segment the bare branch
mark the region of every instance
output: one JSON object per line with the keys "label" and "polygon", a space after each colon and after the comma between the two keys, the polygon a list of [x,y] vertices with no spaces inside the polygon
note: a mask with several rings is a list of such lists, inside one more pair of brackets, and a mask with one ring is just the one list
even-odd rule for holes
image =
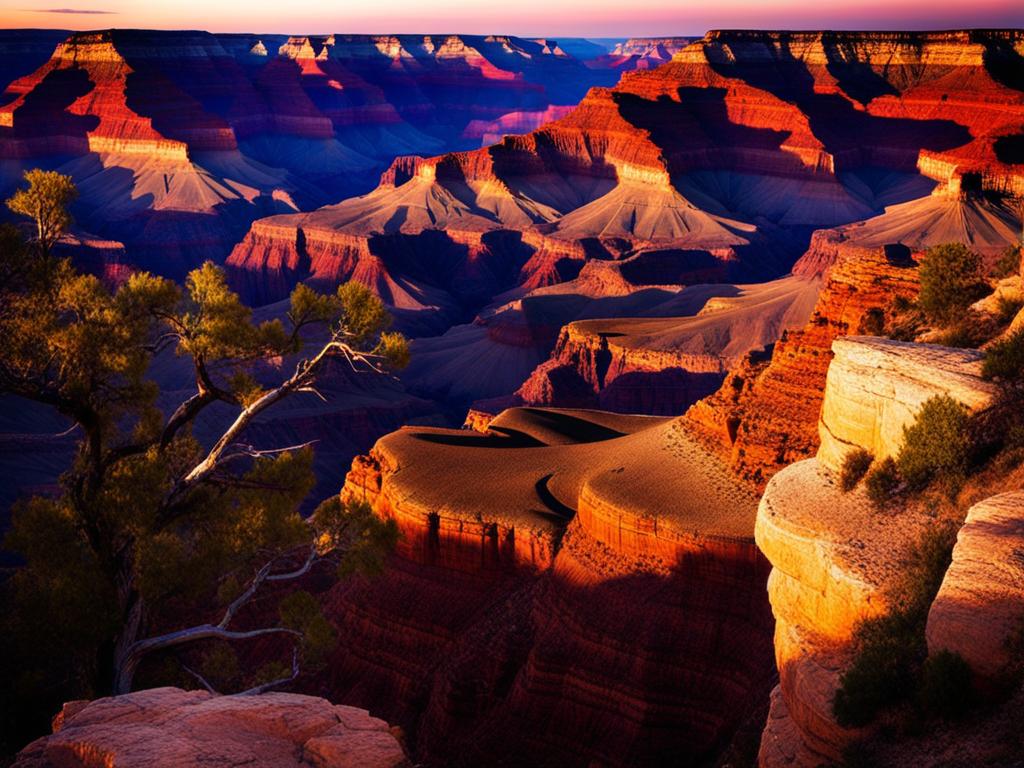
{"label": "bare branch", "polygon": [[239,696],[256,695],[263,693],[275,687],[289,683],[295,680],[298,676],[300,671],[299,658],[299,648],[297,644],[293,649],[291,675],[276,679],[235,694]]}
{"label": "bare branch", "polygon": [[182,662],[180,662],[182,668],[193,677],[208,691],[213,694],[220,695],[218,691],[212,687],[212,685],[198,672]]}
{"label": "bare branch", "polygon": [[286,634],[300,639],[303,635],[298,631],[283,627],[270,627],[244,631],[234,631],[210,624],[204,624],[138,641],[131,646],[128,653],[130,657],[138,659],[151,652],[165,648],[172,647],[202,639],[241,640],[276,634]]}

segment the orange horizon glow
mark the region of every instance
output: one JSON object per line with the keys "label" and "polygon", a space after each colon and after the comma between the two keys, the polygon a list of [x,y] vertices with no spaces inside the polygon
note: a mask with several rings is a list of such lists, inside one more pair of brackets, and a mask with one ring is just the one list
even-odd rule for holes
{"label": "orange horizon glow", "polygon": [[18,5],[0,10],[0,28],[41,28],[79,30],[108,28],[199,29],[214,32],[238,32],[303,34],[350,33],[418,33],[511,34],[525,36],[609,37],[699,35],[710,29],[735,28],[782,29],[889,29],[910,30],[1024,26],[1024,4],[1016,0],[979,0],[970,4],[957,0],[858,0],[809,4],[804,0],[632,0],[520,0],[506,4],[482,0],[348,0],[344,6],[324,0],[295,0],[286,4],[273,0],[155,0],[141,4],[136,0],[3,0],[3,5]]}

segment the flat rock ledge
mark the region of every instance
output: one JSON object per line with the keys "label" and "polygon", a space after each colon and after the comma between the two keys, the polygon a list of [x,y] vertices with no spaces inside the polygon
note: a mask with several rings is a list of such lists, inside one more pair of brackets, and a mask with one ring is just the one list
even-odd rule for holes
{"label": "flat rock ledge", "polygon": [[291,766],[312,766],[316,768],[405,768],[410,764],[387,723],[358,708],[334,705],[322,698],[286,693],[271,693],[255,696],[219,696],[207,692],[165,687],[91,701],[68,702],[54,720],[53,734],[34,741],[19,753],[12,768],[184,768],[199,765],[209,768],[287,768]]}
{"label": "flat rock ledge", "polygon": [[929,612],[926,635],[930,654],[945,650],[959,653],[979,677],[997,682],[1011,661],[1011,648],[1014,640],[1024,638],[1024,498],[1024,490],[997,495],[975,504],[969,511],[964,525],[958,534],[951,564]]}

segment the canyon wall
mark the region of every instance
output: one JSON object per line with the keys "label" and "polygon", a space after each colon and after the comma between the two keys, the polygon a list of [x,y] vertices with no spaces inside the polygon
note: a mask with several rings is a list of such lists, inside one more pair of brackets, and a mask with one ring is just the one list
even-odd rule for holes
{"label": "canyon wall", "polygon": [[824,284],[809,322],[801,330],[787,332],[776,342],[769,357],[755,356],[734,369],[726,383],[717,393],[695,404],[685,415],[709,440],[740,476],[761,487],[777,470],[816,453],[820,440],[818,423],[834,341],[839,337],[856,333],[867,310],[884,307],[897,298],[913,299],[918,293],[916,262],[900,247],[870,249],[846,247],[825,275]]}
{"label": "canyon wall", "polygon": [[[771,478],[760,503],[755,531],[757,544],[773,566],[767,587],[775,619],[775,653],[780,675],[761,745],[760,766],[814,766],[841,760],[844,747],[869,732],[839,727],[831,710],[840,676],[852,656],[851,637],[859,621],[888,613],[897,597],[892,591],[904,570],[912,546],[936,522],[925,505],[907,503],[895,512],[879,511],[868,499],[863,485],[845,494],[839,489],[838,474],[843,453],[858,448],[872,451],[877,460],[893,455],[898,446],[896,437],[928,396],[945,392],[973,410],[985,410],[994,401],[995,389],[980,378],[980,355],[973,351],[868,338],[846,338],[835,341],[821,418],[822,446],[817,456],[790,465]],[[952,583],[956,572],[946,577]]]}
{"label": "canyon wall", "polygon": [[[341,637],[330,667],[330,691],[344,701],[363,704],[406,727],[418,758],[463,766],[490,762],[497,753],[515,765],[646,765],[696,762],[718,753],[766,700],[773,678],[770,617],[763,596],[766,566],[752,543],[754,496],[733,481],[724,466],[698,446],[679,424],[662,419],[548,409],[510,409],[489,422],[484,432],[408,428],[383,439],[351,471],[342,496],[368,499],[378,514],[396,520],[404,536],[384,575],[377,581],[337,586],[325,600]],[[458,465],[457,476],[442,468]]]}

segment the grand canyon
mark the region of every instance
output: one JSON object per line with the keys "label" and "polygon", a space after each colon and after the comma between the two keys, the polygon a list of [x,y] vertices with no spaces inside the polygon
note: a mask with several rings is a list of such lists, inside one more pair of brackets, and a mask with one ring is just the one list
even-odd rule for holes
{"label": "grand canyon", "polygon": [[1018,766],[1024,755],[1024,42],[1008,11],[1005,27],[930,31],[736,30],[632,38],[482,34],[299,34],[145,30],[0,29],[0,181],[4,308],[0,310],[0,585],[5,763],[15,766],[761,766]]}

